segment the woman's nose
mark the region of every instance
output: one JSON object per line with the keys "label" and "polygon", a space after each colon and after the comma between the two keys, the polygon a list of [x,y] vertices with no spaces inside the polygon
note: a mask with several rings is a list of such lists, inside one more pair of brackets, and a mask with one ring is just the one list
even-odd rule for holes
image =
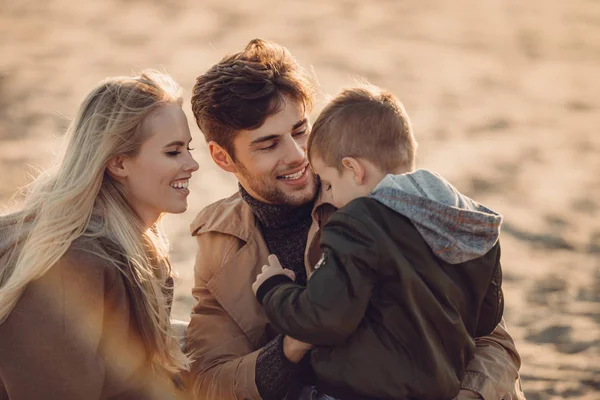
{"label": "woman's nose", "polygon": [[189,155],[189,160],[187,160],[187,162],[184,168],[185,168],[185,171],[192,172],[194,172],[198,170],[199,169],[199,165],[190,153]]}

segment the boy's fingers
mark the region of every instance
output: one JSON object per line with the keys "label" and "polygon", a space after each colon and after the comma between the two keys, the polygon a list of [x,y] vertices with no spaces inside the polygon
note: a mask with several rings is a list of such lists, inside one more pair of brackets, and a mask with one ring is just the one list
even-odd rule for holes
{"label": "boy's fingers", "polygon": [[274,267],[277,267],[282,268],[280,263],[276,255],[274,254],[272,254],[268,256],[268,258],[269,264]]}
{"label": "boy's fingers", "polygon": [[292,270],[288,269],[284,269],[284,274],[290,278],[291,279],[295,281],[296,277],[295,273]]}

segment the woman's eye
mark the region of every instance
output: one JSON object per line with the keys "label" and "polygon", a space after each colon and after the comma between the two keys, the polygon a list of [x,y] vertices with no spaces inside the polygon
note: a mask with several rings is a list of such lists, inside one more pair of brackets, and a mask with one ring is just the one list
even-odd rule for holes
{"label": "woman's eye", "polygon": [[325,190],[327,191],[331,190],[332,186],[330,184],[326,184],[328,185],[325,185]]}
{"label": "woman's eye", "polygon": [[170,156],[176,156],[180,154],[182,152],[178,151],[172,151],[165,153]]}
{"label": "woman's eye", "polygon": [[188,151],[192,151],[196,149],[188,147],[187,149]]}

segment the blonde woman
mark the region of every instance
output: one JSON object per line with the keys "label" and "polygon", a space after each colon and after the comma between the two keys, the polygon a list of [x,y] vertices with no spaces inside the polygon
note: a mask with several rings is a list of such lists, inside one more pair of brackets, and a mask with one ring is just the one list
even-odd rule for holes
{"label": "blonde woman", "polygon": [[0,399],[20,400],[51,399],[165,399],[178,397],[170,376],[187,367],[188,361],[172,334],[169,321],[172,281],[165,238],[158,224],[163,213],[181,213],[187,209],[188,181],[198,165],[189,153],[190,132],[183,112],[180,87],[167,75],[148,70],[137,77],[118,77],[102,82],[86,97],[68,131],[66,152],[56,171],[39,178],[34,183],[21,212],[0,217]]}

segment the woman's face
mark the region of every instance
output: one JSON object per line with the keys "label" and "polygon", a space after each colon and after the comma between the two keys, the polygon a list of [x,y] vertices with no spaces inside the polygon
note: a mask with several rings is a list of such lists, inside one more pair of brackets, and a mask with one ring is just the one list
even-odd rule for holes
{"label": "woman's face", "polygon": [[189,146],[191,138],[186,116],[179,105],[174,103],[169,103],[159,108],[145,121],[143,126],[144,134],[147,138],[136,155],[124,157],[122,165],[126,173],[122,181],[126,188],[129,202],[147,227],[155,223],[162,213],[183,213],[187,208],[188,184],[193,172],[198,171],[198,164],[191,155]]}

